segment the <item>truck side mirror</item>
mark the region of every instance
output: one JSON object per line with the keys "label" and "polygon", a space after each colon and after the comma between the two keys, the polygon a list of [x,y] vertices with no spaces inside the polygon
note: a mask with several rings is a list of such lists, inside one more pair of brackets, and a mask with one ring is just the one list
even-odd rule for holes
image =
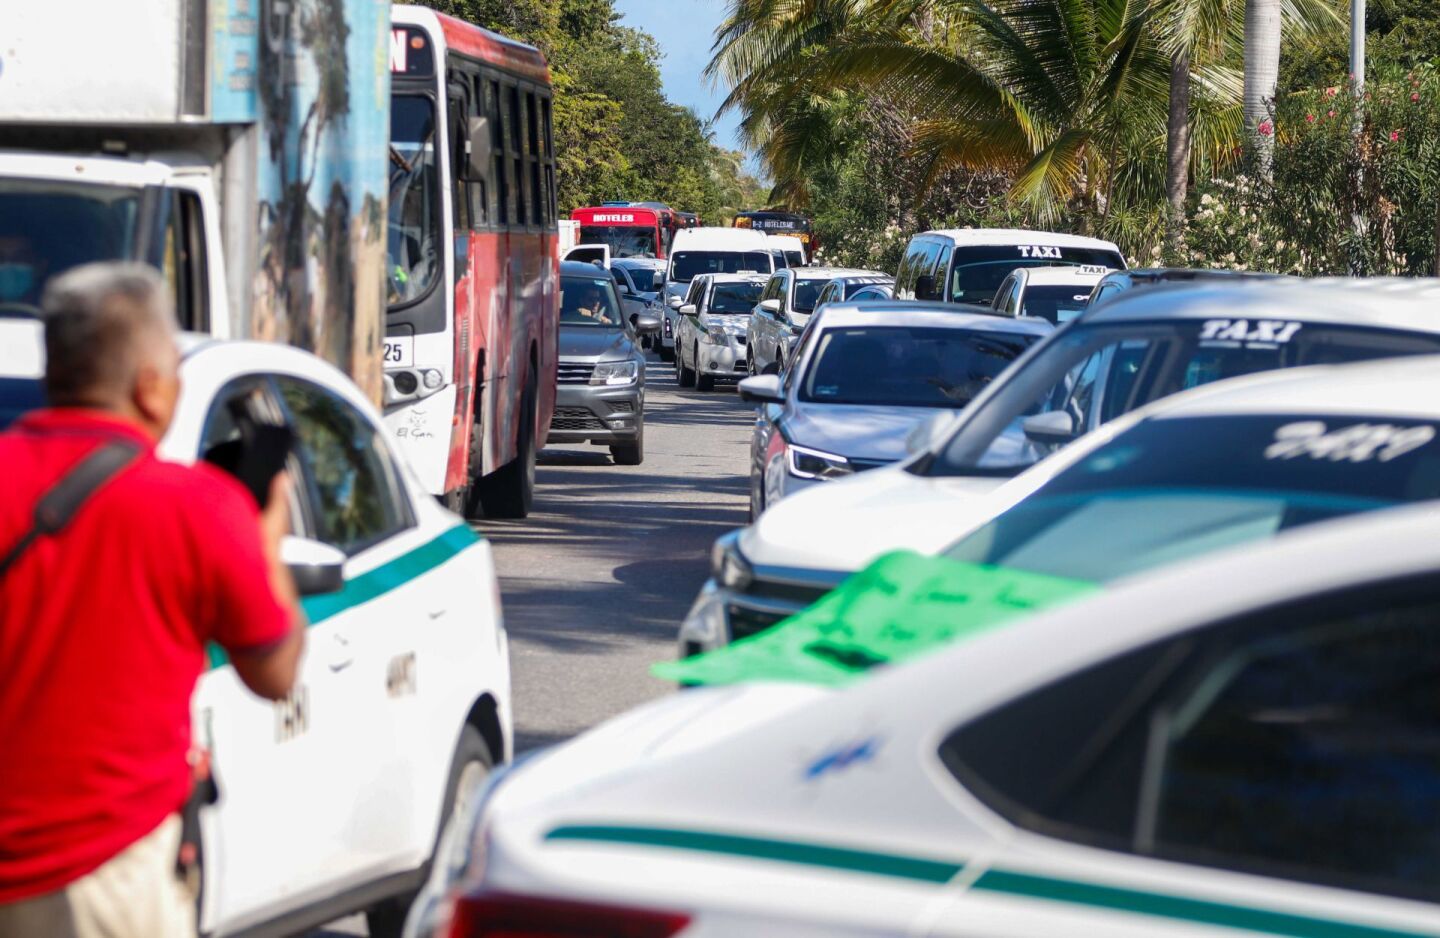
{"label": "truck side mirror", "polygon": [[469,117],[466,179],[482,179],[488,175],[492,153],[492,139],[488,116]]}

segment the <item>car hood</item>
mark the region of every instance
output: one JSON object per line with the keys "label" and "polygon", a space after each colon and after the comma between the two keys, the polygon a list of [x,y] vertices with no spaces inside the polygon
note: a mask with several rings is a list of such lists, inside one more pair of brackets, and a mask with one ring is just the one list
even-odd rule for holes
{"label": "car hood", "polygon": [[913,408],[809,403],[799,402],[794,404],[784,423],[787,438],[797,444],[854,459],[891,462],[901,459],[906,455],[906,440],[913,428],[937,412],[932,408]]}
{"label": "car hood", "polygon": [[897,465],[806,488],[768,508],[755,523],[742,531],[738,547],[752,564],[840,571],[855,571],[890,550],[909,549],[924,553],[936,552],[988,518],[988,500],[984,497],[1001,486],[1006,479],[982,477],[931,478],[914,475]]}
{"label": "car hood", "polygon": [[563,326],[559,329],[558,352],[560,357],[571,359],[613,360],[631,358],[635,350],[634,344],[623,330],[580,326]]}

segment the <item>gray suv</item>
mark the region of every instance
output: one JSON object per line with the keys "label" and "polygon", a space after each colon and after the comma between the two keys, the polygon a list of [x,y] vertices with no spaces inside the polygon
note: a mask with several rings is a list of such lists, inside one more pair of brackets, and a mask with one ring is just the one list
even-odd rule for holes
{"label": "gray suv", "polygon": [[649,313],[632,313],[627,316],[610,273],[591,264],[562,261],[557,401],[547,441],[554,443],[588,442],[608,446],[617,465],[639,465],[643,460],[645,359],[637,341],[639,335],[659,332],[659,318]]}

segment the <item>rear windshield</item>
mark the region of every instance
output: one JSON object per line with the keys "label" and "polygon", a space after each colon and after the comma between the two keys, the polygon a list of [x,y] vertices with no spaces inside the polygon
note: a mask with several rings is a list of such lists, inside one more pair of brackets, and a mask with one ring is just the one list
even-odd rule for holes
{"label": "rear windshield", "polygon": [[794,289],[794,299],[792,305],[792,310],[801,313],[812,313],[816,306],[816,301],[821,291],[830,280],[826,278],[818,279],[798,279]]}
{"label": "rear windshield", "polygon": [[722,314],[750,313],[759,300],[764,285],[759,283],[726,283],[715,285],[707,312]]}
{"label": "rear windshield", "polygon": [[649,268],[625,266],[624,270],[629,274],[638,292],[658,292],[663,282],[663,271],[657,271]]}
{"label": "rear windshield", "polygon": [[1082,285],[1048,285],[1044,286],[1030,286],[1024,291],[1022,315],[1043,318],[1058,325],[1070,321],[1087,307],[1091,289]]}
{"label": "rear windshield", "polygon": [[4,430],[19,417],[30,411],[44,406],[45,400],[42,382],[36,378],[20,378],[0,377],[0,431]]}
{"label": "rear windshield", "polygon": [[681,251],[673,255],[670,279],[679,282],[688,282],[698,275],[709,273],[739,273],[743,272],[772,273],[772,259],[768,251]]}
{"label": "rear windshield", "polygon": [[1266,415],[1156,419],[1138,425],[1060,473],[1026,499],[952,546],[946,553],[954,559],[1100,582],[1273,535],[1299,526],[1440,495],[1440,445],[1435,424],[1382,417]]}
{"label": "rear windshield", "polygon": [[1079,436],[1137,407],[1177,392],[1226,378],[1298,366],[1339,363],[1440,352],[1440,337],[1430,334],[1304,323],[1299,321],[1218,319],[1114,324],[1076,322],[1059,333],[973,409],[936,457],[918,468],[928,475],[1015,475],[1055,450],[1057,444],[1028,437],[1023,426],[1028,417],[1052,413]]}
{"label": "rear windshield", "polygon": [[800,399],[817,403],[930,407],[960,407],[965,405],[1024,351],[1036,337],[985,331],[939,328],[861,327],[826,330],[821,336],[802,383]]}
{"label": "rear windshield", "polygon": [[1020,267],[1097,265],[1121,270],[1126,266],[1120,253],[1102,249],[1057,247],[1038,245],[1005,245],[957,247],[954,252],[947,298],[952,302],[989,304],[998,288],[1008,274]]}

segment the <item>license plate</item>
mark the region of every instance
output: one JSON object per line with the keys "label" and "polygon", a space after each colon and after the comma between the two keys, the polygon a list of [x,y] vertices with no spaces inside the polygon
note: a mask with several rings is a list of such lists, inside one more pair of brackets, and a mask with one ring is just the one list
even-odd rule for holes
{"label": "license plate", "polygon": [[413,365],[413,337],[404,336],[400,337],[388,337],[384,340],[383,361],[385,367],[408,367]]}

